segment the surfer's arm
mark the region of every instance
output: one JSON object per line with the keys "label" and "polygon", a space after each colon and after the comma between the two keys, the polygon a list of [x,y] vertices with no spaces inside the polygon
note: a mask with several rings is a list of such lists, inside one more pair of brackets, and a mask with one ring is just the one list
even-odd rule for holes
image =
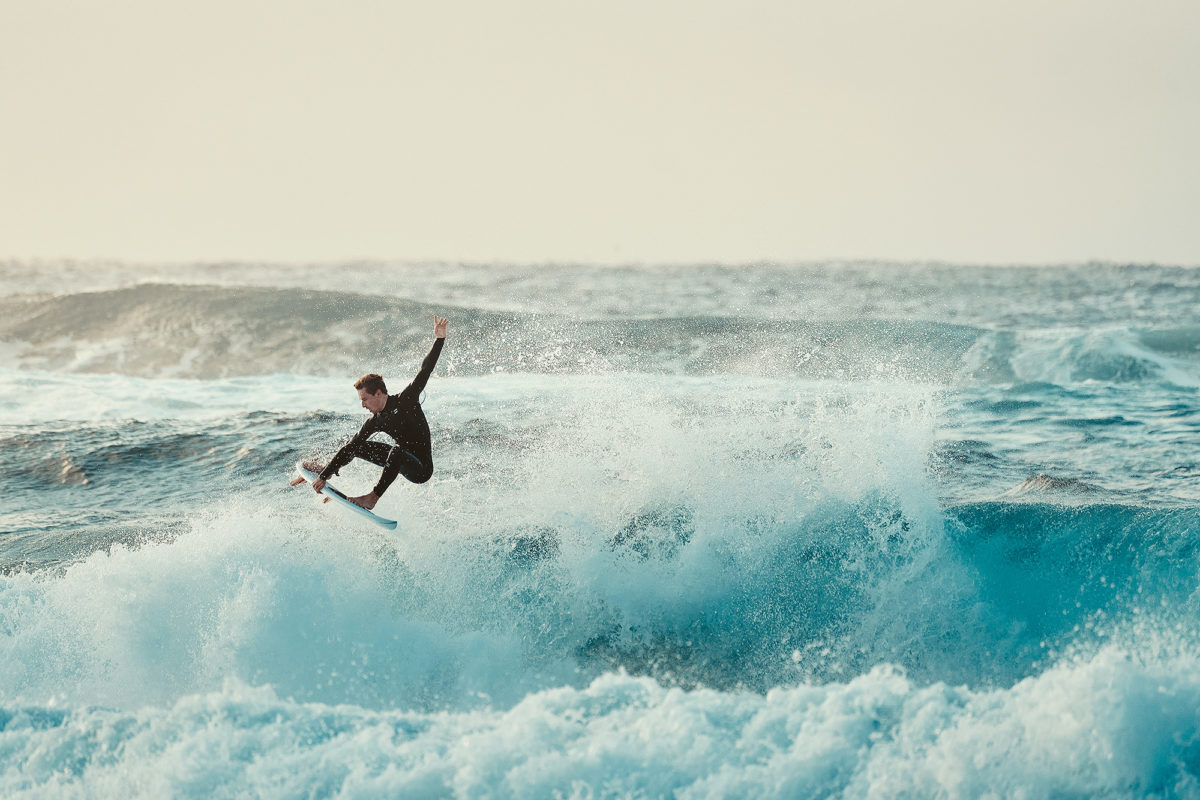
{"label": "surfer's arm", "polygon": [[417,396],[423,391],[432,373],[444,344],[444,324],[441,329],[443,336],[436,338],[432,348],[423,361],[420,370],[414,379],[405,390],[405,393],[410,393]]}
{"label": "surfer's arm", "polygon": [[326,481],[332,476],[337,474],[339,470],[353,459],[355,450],[359,444],[369,438],[376,430],[376,417],[371,417],[363,425],[359,432],[352,437],[333,457],[329,463],[319,474],[319,478]]}
{"label": "surfer's arm", "polygon": [[334,456],[326,467],[320,472],[319,477],[322,481],[326,481],[338,472],[342,466],[344,466],[351,461],[353,457],[350,453],[359,436],[357,434],[343,446]]}

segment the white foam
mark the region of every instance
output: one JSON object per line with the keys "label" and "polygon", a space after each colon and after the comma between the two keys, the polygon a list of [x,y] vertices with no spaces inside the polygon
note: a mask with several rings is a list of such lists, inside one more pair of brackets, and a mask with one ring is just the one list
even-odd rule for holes
{"label": "white foam", "polygon": [[172,704],[131,711],[5,704],[0,735],[0,789],[6,796],[287,797],[315,794],[344,797],[459,796],[504,798],[628,796],[725,797],[909,797],[1198,796],[1195,710],[1200,704],[1200,662],[1195,651],[1181,646],[1150,659],[1114,644],[1089,657],[1060,664],[1010,688],[975,692],[942,684],[919,686],[886,664],[848,682],[777,689],[765,694],[663,688],[651,680],[609,673],[585,687],[539,690],[506,710],[481,709],[449,713],[383,711],[285,700],[278,692],[230,681],[212,692],[182,697]]}
{"label": "white foam", "polygon": [[[56,572],[20,573],[0,579],[0,606],[5,616],[0,644],[0,696],[126,707],[170,702],[183,694],[213,690],[229,677],[275,685],[285,696],[364,705],[419,704],[442,693],[469,705],[476,691],[510,699],[526,685],[512,660],[519,654],[512,644],[476,631],[455,637],[434,621],[404,611],[412,599],[404,582],[404,567],[386,547],[391,542],[362,535],[354,526],[338,527],[339,520],[306,514],[300,521],[243,505],[234,512],[196,522],[194,532],[132,548],[115,546]],[[498,671],[479,677],[477,666],[483,664]]]}

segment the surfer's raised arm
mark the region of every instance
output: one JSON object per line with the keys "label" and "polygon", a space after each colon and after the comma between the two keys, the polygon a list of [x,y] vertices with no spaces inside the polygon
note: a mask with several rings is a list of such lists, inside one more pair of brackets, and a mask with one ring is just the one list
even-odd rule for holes
{"label": "surfer's raised arm", "polygon": [[448,319],[438,317],[435,313],[435,341],[431,349],[423,361],[420,369],[416,376],[403,393],[418,396],[423,391],[436,364],[445,340]]}

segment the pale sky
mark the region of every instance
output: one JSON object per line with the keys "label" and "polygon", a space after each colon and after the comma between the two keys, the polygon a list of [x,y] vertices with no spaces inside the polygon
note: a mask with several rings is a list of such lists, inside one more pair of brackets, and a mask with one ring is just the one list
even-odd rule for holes
{"label": "pale sky", "polygon": [[153,262],[231,259],[311,262],[354,258],[606,262],[733,262],[871,258],[989,263],[1054,263],[1095,259],[1200,265],[1200,0],[636,0],[427,0],[423,2],[264,0],[0,0],[0,258],[95,258]]}

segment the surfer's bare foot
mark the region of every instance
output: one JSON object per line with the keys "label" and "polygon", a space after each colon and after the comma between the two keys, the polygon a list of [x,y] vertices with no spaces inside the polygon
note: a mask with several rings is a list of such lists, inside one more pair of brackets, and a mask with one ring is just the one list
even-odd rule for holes
{"label": "surfer's bare foot", "polygon": [[352,502],[368,510],[372,510],[380,498],[373,492],[362,496],[347,498]]}
{"label": "surfer's bare foot", "polygon": [[325,466],[319,462],[311,461],[305,461],[302,465],[305,469],[318,474],[322,472]]}

